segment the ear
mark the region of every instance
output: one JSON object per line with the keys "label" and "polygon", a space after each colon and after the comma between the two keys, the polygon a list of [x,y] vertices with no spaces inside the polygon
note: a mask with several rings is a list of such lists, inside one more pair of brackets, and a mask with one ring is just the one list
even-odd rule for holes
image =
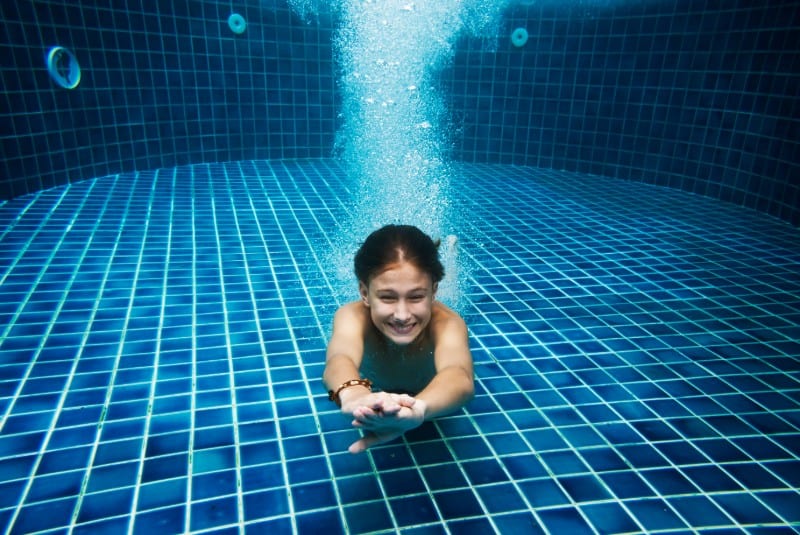
{"label": "ear", "polygon": [[366,284],[362,282],[359,282],[359,293],[362,301],[365,305],[365,306],[369,307],[368,294],[368,288]]}
{"label": "ear", "polygon": [[432,297],[435,298],[438,288],[438,282],[433,284],[433,292]]}

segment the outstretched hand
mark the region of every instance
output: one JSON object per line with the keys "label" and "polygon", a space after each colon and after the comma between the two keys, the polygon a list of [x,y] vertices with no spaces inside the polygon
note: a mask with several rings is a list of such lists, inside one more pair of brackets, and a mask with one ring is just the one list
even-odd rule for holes
{"label": "outstretched hand", "polygon": [[377,392],[352,401],[342,410],[353,415],[352,426],[365,430],[365,434],[348,448],[351,453],[360,453],[372,446],[390,441],[400,436],[407,431],[417,427],[423,423],[425,418],[425,403],[408,395]]}

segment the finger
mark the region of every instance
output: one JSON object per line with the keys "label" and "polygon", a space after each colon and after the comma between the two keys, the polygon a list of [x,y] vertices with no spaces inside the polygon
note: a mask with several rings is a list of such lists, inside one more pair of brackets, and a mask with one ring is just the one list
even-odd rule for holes
{"label": "finger", "polygon": [[372,419],[364,419],[362,420],[354,419],[351,423],[353,427],[366,430],[378,430],[384,427],[382,424],[382,420]]}
{"label": "finger", "polygon": [[366,406],[362,406],[355,409],[352,414],[354,417],[360,420],[365,420],[376,415],[375,411],[371,408]]}
{"label": "finger", "polygon": [[416,398],[413,397],[407,394],[403,394],[399,397],[401,398],[396,401],[400,404],[406,407],[412,407],[416,402]]}
{"label": "finger", "polygon": [[357,454],[362,452],[366,450],[367,446],[363,443],[363,439],[360,439],[349,446],[348,451],[352,454]]}
{"label": "finger", "polygon": [[395,394],[393,397],[393,401],[402,407],[411,407],[416,403],[416,398],[407,394]]}
{"label": "finger", "polygon": [[401,409],[401,405],[393,401],[384,403],[383,410],[383,415],[394,415],[398,413]]}
{"label": "finger", "polygon": [[369,429],[375,427],[380,427],[381,423],[384,419],[384,415],[380,413],[365,412],[363,413],[359,412],[359,413],[354,412],[353,415],[352,425],[356,427]]}
{"label": "finger", "polygon": [[370,447],[390,441],[400,436],[403,433],[390,433],[382,435],[378,435],[373,433],[366,433],[363,437],[352,444],[347,450],[351,453],[359,453],[364,451]]}

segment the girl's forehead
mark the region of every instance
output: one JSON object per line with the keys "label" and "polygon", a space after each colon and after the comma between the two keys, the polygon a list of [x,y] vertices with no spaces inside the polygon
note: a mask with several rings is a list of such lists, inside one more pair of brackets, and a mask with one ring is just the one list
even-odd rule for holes
{"label": "girl's forehead", "polygon": [[381,271],[372,277],[370,281],[370,286],[381,287],[399,284],[404,284],[417,285],[427,287],[432,284],[432,280],[431,275],[408,262],[401,261],[401,262],[389,264]]}

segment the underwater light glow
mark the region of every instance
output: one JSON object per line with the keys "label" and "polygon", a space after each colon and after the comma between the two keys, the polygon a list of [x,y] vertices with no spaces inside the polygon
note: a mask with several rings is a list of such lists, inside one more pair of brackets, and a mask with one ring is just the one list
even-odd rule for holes
{"label": "underwater light glow", "polygon": [[[354,192],[350,224],[343,226],[335,240],[338,258],[332,261],[344,286],[352,285],[352,255],[362,240],[373,230],[388,223],[412,224],[446,244],[448,235],[458,234],[459,218],[449,192],[454,180],[447,156],[451,137],[446,104],[436,83],[436,76],[444,65],[453,58],[455,42],[463,30],[477,35],[491,24],[498,22],[504,8],[504,2],[444,0],[433,2],[416,2],[408,0],[342,0],[328,4],[338,17],[339,25],[334,44],[340,69],[340,86],[342,90],[341,127],[337,135],[337,149],[359,191]],[[317,13],[322,4],[307,0],[289,1],[302,17]],[[440,299],[455,294],[455,277],[446,277],[439,289]],[[455,246],[441,249],[444,264],[455,266]]]}

